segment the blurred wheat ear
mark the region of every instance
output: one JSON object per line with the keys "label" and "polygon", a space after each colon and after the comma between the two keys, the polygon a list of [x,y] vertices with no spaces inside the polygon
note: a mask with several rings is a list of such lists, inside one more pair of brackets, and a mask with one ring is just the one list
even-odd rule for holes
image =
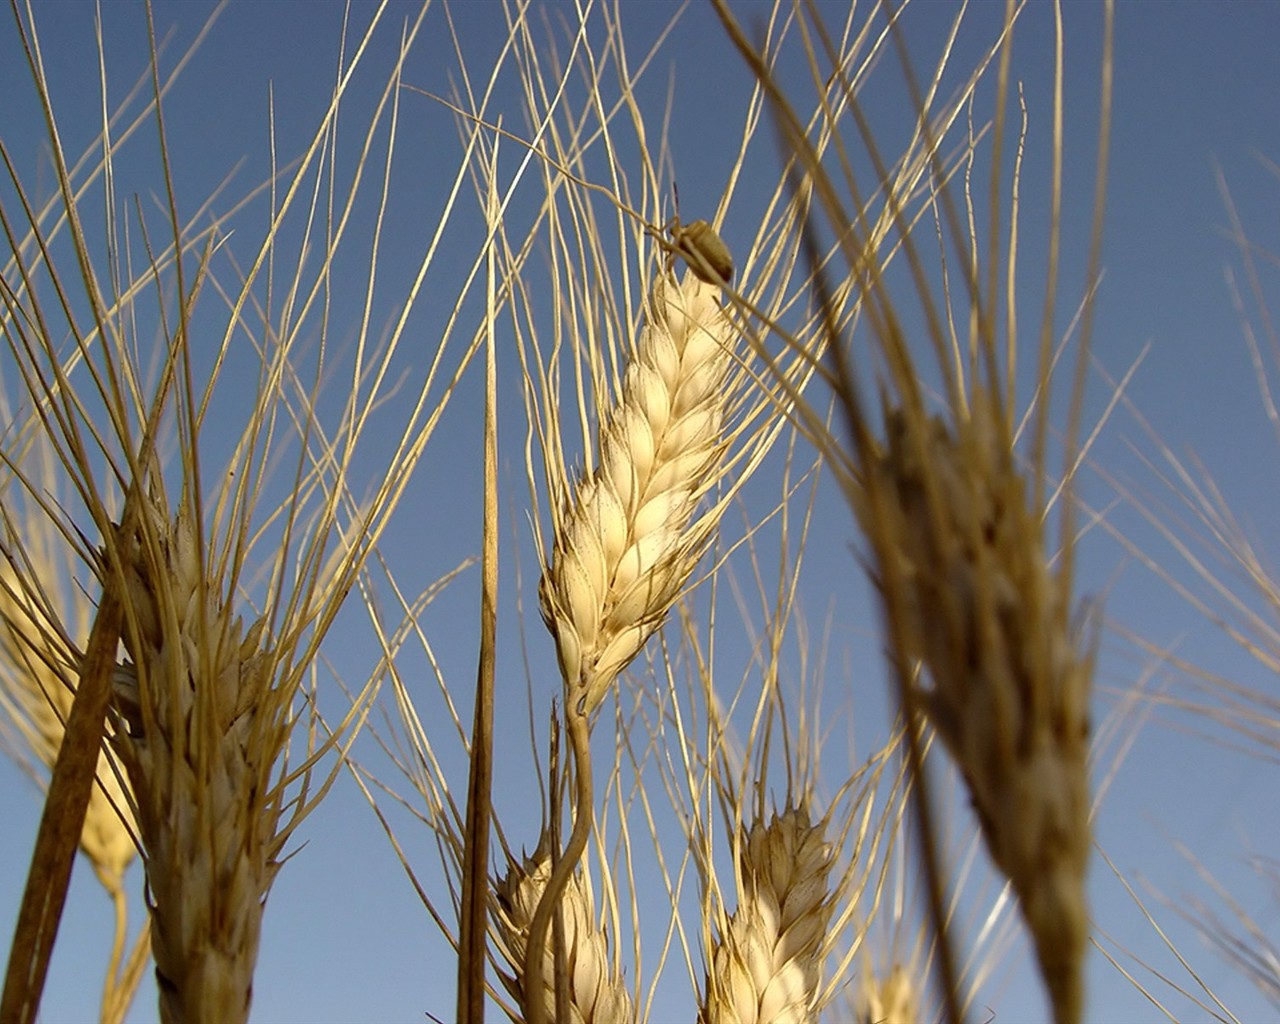
{"label": "blurred wheat ear", "polygon": [[[1061,19],[1058,28],[1048,280],[1039,345],[1030,467],[1024,471],[1014,448],[1014,371],[1017,337],[997,338],[996,311],[1000,296],[1001,181],[1010,59],[1017,5],[1007,5],[991,139],[990,259],[983,265],[979,240],[970,238],[940,159],[932,156],[943,259],[954,245],[968,307],[965,317],[950,316],[950,293],[937,302],[899,196],[851,87],[845,86],[856,131],[877,175],[873,189],[860,187],[841,143],[840,175],[828,172],[770,70],[740,33],[739,47],[770,90],[780,134],[799,157],[796,178],[819,197],[824,228],[837,238],[859,285],[877,367],[886,439],[866,408],[865,379],[840,328],[844,321],[810,227],[807,237],[816,285],[814,299],[828,326],[833,387],[848,433],[818,438],[842,475],[884,609],[888,647],[907,724],[908,747],[934,926],[941,940],[939,985],[952,1021],[963,1014],[942,904],[948,880],[938,857],[918,723],[923,715],[936,728],[968,784],[989,851],[1018,894],[1057,1021],[1077,1022],[1083,1013],[1083,963],[1088,933],[1083,882],[1090,841],[1086,754],[1093,650],[1072,613],[1072,491],[1093,304],[1087,300],[1069,414],[1063,482],[1057,491],[1048,481],[1046,458],[1061,206],[1062,128]],[[928,386],[901,308],[883,277],[864,197],[885,188],[927,330],[919,345],[931,351],[943,394],[944,417],[927,410]],[[1097,196],[1087,280],[1096,280],[1106,164],[1110,77],[1111,9],[1107,7],[1103,63]],[[924,132],[931,133],[925,97],[913,74],[897,19],[889,25]],[[816,9],[809,9],[813,55],[843,77],[831,40]],[[1053,493],[1059,496],[1060,542],[1052,566],[1042,537]],[[1016,322],[1014,290],[1009,286],[1007,315],[1011,333]],[[967,322],[972,336],[961,340],[946,326]],[[968,224],[974,224],[972,197],[966,192]],[[1012,222],[1009,253],[1016,252],[1016,221]],[[1020,181],[1015,170],[1012,204],[1016,209]]]}
{"label": "blurred wheat ear", "polygon": [[[8,753],[44,786],[45,774],[53,772],[78,682],[81,646],[88,637],[91,606],[73,578],[74,552],[34,495],[19,493],[28,486],[51,499],[65,487],[46,446],[37,446],[21,464],[21,475],[10,480],[5,494],[3,560],[0,564],[0,736]],[[135,855],[136,832],[120,766],[107,750],[101,750],[78,842],[112,903],[115,920],[114,937],[103,988],[100,1019],[106,1024],[122,1021],[140,982],[150,949],[146,925],[126,956],[129,899],[124,886],[125,872]]]}
{"label": "blurred wheat ear", "polygon": [[900,602],[891,616],[895,658],[927,667],[929,685],[916,695],[968,784],[990,853],[1017,891],[1059,1021],[1079,1020],[1082,1010],[1082,974],[1088,931],[1083,882],[1090,844],[1087,766],[1092,644],[1074,635],[1065,578],[1051,573],[1041,539],[1042,516],[1027,506],[1022,477],[1013,467],[1011,445],[994,419],[1000,412],[980,389],[970,396],[969,415],[952,431],[935,420],[913,421],[909,414],[890,414],[888,445],[868,475],[867,501],[879,507],[856,509],[876,553],[877,577],[886,601]]}
{"label": "blurred wheat ear", "polygon": [[883,977],[877,978],[869,972],[863,984],[860,995],[863,1006],[859,1018],[859,1024],[913,1024],[920,1019],[920,994],[917,981],[906,966],[895,964]]}

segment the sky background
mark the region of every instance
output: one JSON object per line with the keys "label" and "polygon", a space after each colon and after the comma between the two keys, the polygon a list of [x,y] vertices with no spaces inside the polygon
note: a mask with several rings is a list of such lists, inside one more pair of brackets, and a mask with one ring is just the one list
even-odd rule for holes
{"label": "sky background", "polygon": [[[1123,3],[1117,13],[1112,155],[1089,408],[1096,418],[1110,394],[1101,370],[1117,378],[1142,358],[1127,395],[1169,448],[1201,458],[1264,554],[1274,551],[1275,443],[1224,273],[1239,263],[1218,178],[1225,181],[1249,233],[1262,246],[1280,246],[1280,179],[1263,161],[1280,159],[1280,67],[1274,59],[1280,8],[1260,3]],[[454,962],[359,791],[344,777],[301,829],[268,901],[251,1018],[257,1022],[450,1020]],[[180,206],[191,213],[231,170],[236,176],[216,201],[223,207],[268,176],[268,97],[282,160],[300,151],[325,106],[336,68],[344,8],[333,3],[233,3],[219,16],[164,106]],[[1125,722],[1145,716],[1098,813],[1097,838],[1127,879],[1180,901],[1204,891],[1172,845],[1183,842],[1277,933],[1277,907],[1241,865],[1245,852],[1280,850],[1274,811],[1275,766],[1194,735],[1195,722],[1142,704]],[[684,218],[704,216],[714,208],[740,136],[748,78],[708,7],[624,1],[620,12],[633,57],[645,53],[679,12],[636,97],[655,132],[672,89],[670,141]],[[537,569],[526,518],[522,421],[513,350],[500,351],[503,384],[504,596],[499,627],[500,736],[499,809],[513,843],[533,842],[526,692],[542,715],[559,682],[532,595]],[[1103,529],[1094,529],[1081,545],[1079,592],[1103,596],[1106,612],[1095,721],[1102,724],[1153,666],[1125,637],[1132,634],[1274,694],[1275,679],[1228,642]],[[422,588],[479,549],[479,365],[460,386],[384,544],[410,589]],[[820,494],[802,594],[814,622],[831,621],[826,697],[844,708],[863,751],[888,722],[871,607],[852,555],[849,513],[833,490]],[[395,295],[440,209],[461,152],[451,115],[418,91],[404,93],[389,224],[373,321],[377,330],[393,319]],[[1067,4],[1067,210],[1062,305],[1081,297],[1093,174],[1101,5]],[[78,154],[100,125],[99,79],[91,4],[37,4],[36,15],[64,146]],[[85,864],[78,865],[46,992],[43,1020],[67,1023],[94,1018],[110,929],[108,907]],[[1032,127],[1024,179],[1023,271],[1034,281],[1043,264],[1052,20],[1045,5],[1031,5],[1019,27],[1015,73],[1024,82]],[[51,192],[43,133],[9,15],[0,28],[0,136],[33,193]],[[37,789],[7,761],[0,764],[0,922],[13,921],[40,807]],[[1122,409],[1104,428],[1084,482],[1084,499],[1105,507],[1116,500],[1107,476],[1148,497],[1160,492],[1140,458],[1156,451],[1134,417]],[[473,570],[432,607],[422,622],[456,695],[474,679],[476,578]],[[1167,968],[1171,958],[1099,859],[1090,876],[1097,926],[1139,955]],[[115,2],[103,10],[109,90],[118,97],[147,69],[143,7]],[[460,76],[442,7],[431,9],[405,69],[405,85],[443,95]],[[1268,1006],[1158,902],[1160,921],[1242,1021],[1266,1018]],[[1024,953],[1011,953],[973,1019],[1039,1021],[1045,1010]],[[1159,1012],[1097,953],[1090,962],[1090,1021],[1159,1020]],[[466,68],[481,79],[504,40],[502,7],[476,1],[451,8]],[[468,188],[449,243],[457,247],[431,274],[421,307],[452,300],[479,244],[475,200]],[[413,6],[391,5],[352,97],[353,121],[370,108]],[[374,658],[355,601],[325,648],[340,676],[362,683]],[[151,209],[161,181],[150,127],[122,154],[119,191]],[[903,19],[914,57],[930,64],[956,6],[916,1]],[[156,3],[157,34],[174,33],[161,65],[191,44],[211,10],[203,3]],[[889,138],[911,109],[895,67],[879,68],[865,102]],[[1121,502],[1106,513],[1114,529],[1185,577],[1185,572],[1138,514]],[[974,4],[954,62],[965,70],[994,35],[1002,5]],[[396,834],[423,879],[440,876],[432,834],[400,815]],[[722,235],[739,252],[756,229],[749,215],[769,182],[745,181]],[[670,965],[674,983],[653,1006],[655,1022],[692,1016],[678,962]],[[526,125],[511,75],[501,80],[491,109],[515,132]],[[527,219],[541,192],[532,175],[515,195],[510,220]],[[356,748],[392,787],[407,793],[368,738]],[[156,1020],[152,988],[145,982],[129,1020]],[[766,130],[757,138],[756,174],[777,170]],[[1188,1020],[1207,1016],[1162,987],[1173,1013]],[[262,221],[260,204],[237,231],[250,240]],[[359,301],[355,291],[336,302],[334,337],[342,337],[342,306]],[[1150,685],[1178,685],[1177,673],[1155,666]],[[766,468],[756,484],[761,501],[778,487]],[[748,25],[768,8],[748,2],[738,9]],[[547,5],[550,19],[574,17],[569,5]],[[373,8],[356,3],[351,19],[363,26]],[[1034,285],[1028,287],[1024,317],[1034,323]],[[504,171],[513,173],[520,156],[506,151]]]}

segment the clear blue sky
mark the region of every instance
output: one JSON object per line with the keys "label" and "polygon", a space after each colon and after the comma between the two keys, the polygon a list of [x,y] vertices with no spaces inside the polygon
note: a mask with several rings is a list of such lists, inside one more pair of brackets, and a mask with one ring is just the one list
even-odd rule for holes
{"label": "clear blue sky", "polygon": [[[1120,5],[1116,25],[1114,127],[1103,266],[1094,342],[1097,361],[1117,377],[1150,345],[1129,396],[1172,449],[1197,452],[1267,552],[1277,499],[1276,442],[1264,418],[1223,268],[1236,262],[1214,168],[1220,168],[1256,241],[1280,249],[1280,182],[1257,157],[1280,161],[1279,6],[1268,4],[1149,3]],[[254,994],[254,1021],[448,1021],[453,1013],[453,961],[361,795],[343,778],[297,836],[303,848],[281,873],[270,897]],[[342,5],[281,0],[224,10],[165,105],[180,204],[190,211],[242,159],[223,206],[267,175],[268,97],[274,95],[277,148],[285,158],[299,151],[324,107],[336,68]],[[1158,714],[1141,731],[1099,813],[1098,838],[1129,879],[1183,899],[1197,884],[1170,846],[1182,840],[1251,901],[1274,936],[1280,907],[1266,902],[1239,863],[1245,850],[1280,850],[1274,818],[1275,765],[1221,750]],[[669,81],[675,85],[671,138],[684,217],[706,215],[720,192],[741,128],[747,77],[708,6],[694,5],[667,39],[639,97],[649,126],[660,126]],[[533,665],[552,664],[531,593],[537,572],[525,522],[521,409],[513,387],[504,410],[504,586],[499,673],[507,698],[500,724],[516,732],[502,747],[500,807],[513,842],[534,841],[523,813],[533,799],[519,630],[527,631]],[[412,590],[443,574],[479,545],[478,377],[473,373],[451,408],[387,541]],[[1081,548],[1081,591],[1103,593],[1112,624],[1264,689],[1276,684],[1099,530]],[[1101,5],[1067,4],[1068,117],[1066,305],[1079,298],[1091,188]],[[448,113],[421,95],[406,93],[385,296],[396,295],[395,245],[414,253],[458,161],[458,138]],[[815,622],[832,610],[836,622],[830,659],[842,687],[846,661],[874,658],[873,619],[851,554],[848,511],[829,495],[821,502],[811,550],[833,553],[808,562],[802,593]],[[37,16],[64,144],[79,153],[100,123],[92,4],[37,4]],[[85,865],[78,866],[46,994],[44,1020],[53,1024],[93,1018],[109,931],[109,911]],[[51,190],[41,128],[8,14],[0,26],[0,136],[34,192]],[[0,763],[0,927],[11,927],[39,811],[38,792],[7,760]],[[469,575],[423,620],[447,676],[463,694],[474,678],[476,580]],[[1047,131],[1052,22],[1046,5],[1031,5],[1019,30],[1017,75],[1025,79],[1033,133]],[[144,9],[136,2],[104,5],[108,81],[118,96],[146,69]],[[1163,965],[1169,959],[1100,861],[1092,874],[1095,917],[1102,929]],[[458,72],[442,9],[432,9],[405,73],[406,84],[443,95]],[[1162,921],[1243,1021],[1264,1019],[1268,1007],[1162,907]],[[1091,964],[1090,1021],[1155,1020],[1158,1012],[1098,955]],[[468,68],[481,77],[503,39],[503,14],[496,2],[462,2],[452,9]],[[989,993],[994,1020],[1043,1020],[1041,997],[1025,959],[1012,959]],[[1153,486],[1129,446],[1151,453],[1149,441],[1123,412],[1107,428],[1094,456],[1103,469],[1141,487]],[[1099,671],[1098,721],[1137,680],[1144,663],[1115,631],[1107,631]],[[1043,252],[1044,164],[1033,152],[1024,174],[1024,258],[1033,273]],[[161,184],[149,136],[129,145],[119,189],[149,207]],[[930,59],[955,7],[916,0],[903,22],[918,60]],[[631,0],[620,5],[634,58],[645,52],[679,7]],[[205,3],[162,3],[155,7],[159,34],[174,31],[165,66],[192,41],[210,9]],[[867,102],[879,117],[911,116],[895,71],[882,68]],[[328,652],[347,682],[360,682],[370,669],[369,648],[336,633]],[[963,69],[993,32],[1003,5],[979,3],[955,61]],[[402,817],[399,838],[424,879],[439,875],[432,836]],[[366,63],[379,74],[393,60],[400,23],[414,8],[395,4]],[[654,1020],[692,1017],[676,964]],[[1111,521],[1163,558],[1169,555],[1132,511],[1116,508]],[[857,726],[864,744],[887,721],[879,695],[868,692]],[[509,74],[493,107],[514,131],[524,130],[520,106]],[[145,983],[130,1021],[156,1020],[152,989]],[[535,700],[551,699],[555,672],[534,669]],[[446,265],[430,286],[446,302],[455,271]],[[758,188],[748,181],[734,205],[745,219]],[[1085,497],[1109,501],[1106,483],[1091,475]],[[731,247],[755,230],[729,222],[724,233]],[[1105,404],[1106,383],[1093,377],[1090,409]],[[1204,1018],[1164,990],[1176,1014]],[[521,609],[515,598],[517,556],[526,593]],[[740,8],[747,23],[767,6],[748,2]],[[880,686],[879,669],[862,672],[869,692]],[[548,5],[550,17],[572,17],[570,5]],[[394,314],[390,305],[372,316],[378,328]],[[361,2],[352,15],[362,25],[372,7]],[[353,108],[367,109],[369,94],[356,91]],[[448,478],[451,502],[431,482]],[[531,179],[523,203],[540,198]],[[382,765],[385,781],[408,788]]]}

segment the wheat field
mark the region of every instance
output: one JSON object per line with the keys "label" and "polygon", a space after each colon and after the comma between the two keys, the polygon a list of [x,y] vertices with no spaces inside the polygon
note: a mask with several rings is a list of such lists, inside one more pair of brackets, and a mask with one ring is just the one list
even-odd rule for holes
{"label": "wheat field", "polygon": [[1272,453],[1277,450],[1280,139],[1270,114],[1280,83],[1268,50],[1280,20],[1266,5],[585,2],[52,5],[15,2],[0,24],[0,707],[0,919],[12,921],[0,1021],[761,1021],[1257,1021],[1280,1014],[1280,833],[1274,808],[1280,721]]}

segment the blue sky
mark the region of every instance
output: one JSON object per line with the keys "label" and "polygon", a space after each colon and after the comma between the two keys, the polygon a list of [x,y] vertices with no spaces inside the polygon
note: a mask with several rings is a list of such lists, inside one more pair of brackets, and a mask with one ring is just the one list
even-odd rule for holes
{"label": "blue sky", "polygon": [[[1111,173],[1094,345],[1098,363],[1117,378],[1145,351],[1128,396],[1172,450],[1198,454],[1266,553],[1280,478],[1268,463],[1276,450],[1223,271],[1239,264],[1217,178],[1219,171],[1256,242],[1276,249],[1280,180],[1260,159],[1280,160],[1280,68],[1274,60],[1280,9],[1259,3],[1127,3],[1117,13]],[[364,799],[345,777],[302,828],[268,903],[252,1013],[254,1021],[416,1021],[453,1015],[453,958],[412,889]],[[268,96],[274,98],[276,148],[284,159],[298,152],[324,109],[337,61],[341,4],[281,2],[231,5],[220,15],[165,105],[180,206],[190,212],[239,163],[223,206],[268,175]],[[1139,731],[1099,812],[1098,839],[1130,882],[1150,884],[1178,901],[1201,888],[1171,845],[1181,840],[1255,907],[1274,936],[1279,912],[1239,865],[1243,851],[1280,849],[1274,817],[1274,764],[1230,752],[1186,732],[1187,721],[1157,710]],[[667,37],[636,98],[656,132],[672,85],[671,144],[684,217],[705,216],[720,194],[740,134],[748,77],[708,8],[695,4]],[[499,672],[503,696],[499,806],[513,843],[533,842],[523,629],[538,720],[558,684],[531,593],[537,570],[526,524],[522,413],[511,359],[504,363],[504,563]],[[1127,631],[1261,689],[1276,683],[1100,529],[1081,548],[1080,591],[1104,595],[1109,624],[1098,674],[1100,723],[1150,664],[1122,636]],[[408,587],[421,588],[479,548],[479,379],[474,367],[455,398],[385,543]],[[851,522],[837,495],[823,492],[810,550],[833,553],[806,563],[803,598],[813,621],[833,620],[827,698],[838,700],[854,663],[859,743],[869,743],[887,721],[871,610],[851,552]],[[403,96],[392,205],[373,323],[387,324],[459,160],[460,145],[449,112],[416,91]],[[1073,305],[1081,293],[1092,184],[1101,5],[1067,4],[1067,208],[1062,304]],[[99,124],[98,74],[91,4],[39,4],[36,13],[64,145],[77,153]],[[107,905],[83,863],[76,872],[46,995],[44,1021],[92,1019],[110,930]],[[1044,5],[1031,5],[1018,30],[1016,74],[1024,80],[1032,125],[1024,183],[1023,266],[1032,280],[1042,262],[1052,19]],[[0,135],[33,192],[51,191],[41,126],[8,16],[0,29]],[[12,920],[40,807],[36,789],[6,761],[0,763],[0,922]],[[476,579],[472,571],[423,618],[446,677],[462,695],[474,678]],[[104,10],[108,82],[118,96],[147,68],[143,8],[121,2]],[[1166,965],[1169,957],[1099,860],[1091,878],[1097,923],[1140,955]],[[441,8],[429,10],[403,79],[427,93],[446,94],[459,72]],[[1132,487],[1158,493],[1134,451],[1152,454],[1152,442],[1123,410],[1108,424],[1093,455],[1099,467]],[[1262,1019],[1268,1007],[1161,906],[1161,920],[1241,1020]],[[1090,1021],[1155,1020],[1159,1012],[1098,955],[1090,968]],[[482,78],[502,42],[502,7],[475,1],[452,8],[466,67]],[[1036,980],[1021,953],[1012,955],[988,994],[996,1021],[1043,1020]],[[467,191],[450,252],[427,281],[430,298],[451,301],[478,245],[475,200]],[[374,84],[393,60],[401,24],[416,8],[392,4],[353,96],[352,119],[371,108]],[[122,155],[119,191],[149,208],[161,185],[153,139],[145,131]],[[326,648],[342,678],[359,683],[372,667],[372,650],[354,604]],[[916,60],[930,61],[956,7],[916,0],[903,20]],[[633,59],[644,53],[679,9],[676,4],[624,2],[620,8]],[[166,67],[196,36],[210,8],[201,3],[157,3],[157,33],[173,32]],[[895,68],[878,68],[866,104],[887,132],[911,111]],[[975,4],[954,62],[966,70],[998,24],[1001,4]],[[1143,520],[1122,504],[1107,513],[1117,530],[1187,577]],[[400,816],[397,835],[424,880],[439,875],[432,835]],[[723,233],[731,248],[745,245],[755,228],[749,217],[765,183],[745,182]],[[690,1017],[675,967],[653,1010],[655,1021]],[[492,107],[515,132],[525,125],[512,79],[506,76]],[[527,217],[540,192],[532,176],[518,193],[511,217]],[[261,231],[261,204],[237,224],[231,247]],[[1105,479],[1090,471],[1084,496],[1103,505],[1115,497]],[[153,993],[144,984],[130,1021],[156,1020]],[[1102,410],[1108,387],[1094,374],[1088,409]],[[354,289],[336,302],[334,338],[343,338],[342,305],[359,299]],[[771,167],[768,131],[758,139],[756,169]],[[1174,1014],[1203,1020],[1203,1013],[1169,995]],[[777,492],[776,478],[755,482],[760,501]],[[738,8],[748,25],[768,7],[749,3]],[[391,786],[408,789],[383,762],[377,769]],[[363,740],[357,752],[377,765],[377,747]],[[550,18],[573,17],[569,5],[549,5]],[[362,25],[373,8],[359,3],[352,18]]]}

